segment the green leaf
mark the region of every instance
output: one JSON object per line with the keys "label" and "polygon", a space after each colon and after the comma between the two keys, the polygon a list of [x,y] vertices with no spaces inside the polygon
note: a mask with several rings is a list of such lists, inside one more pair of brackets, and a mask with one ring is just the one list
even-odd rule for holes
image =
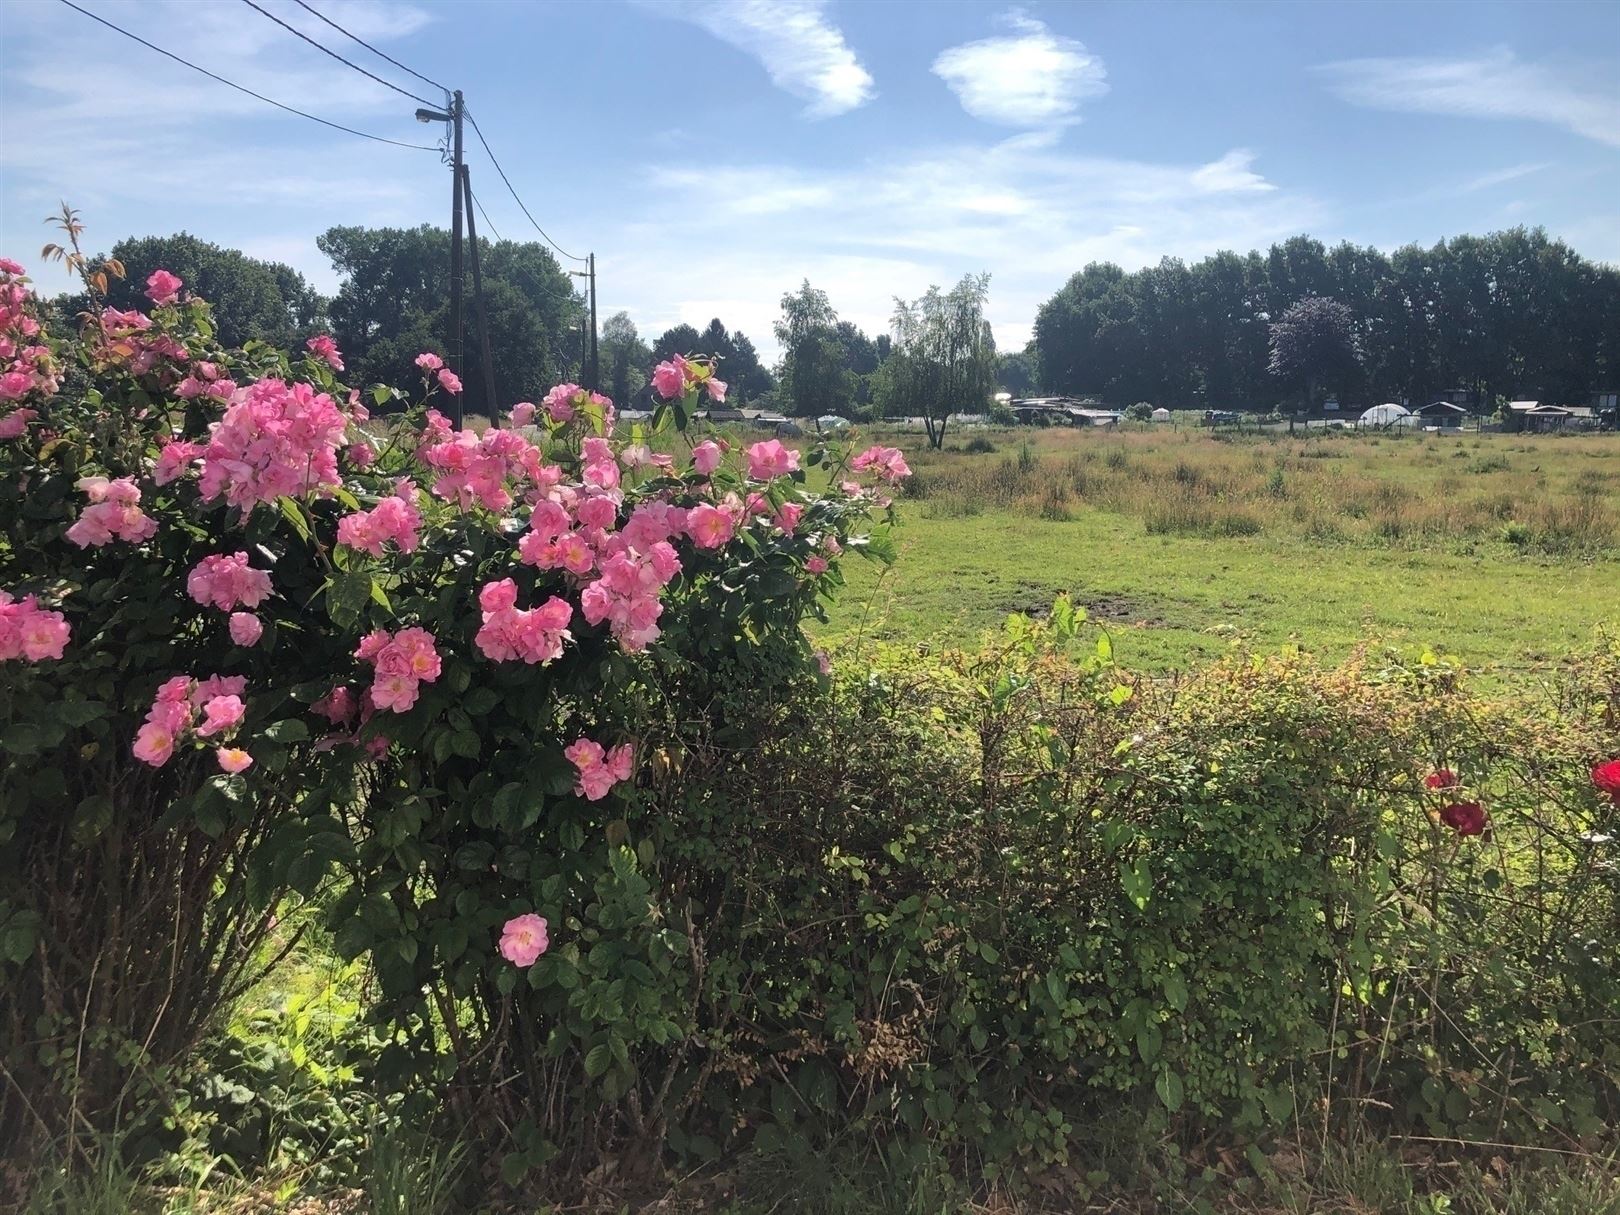
{"label": "green leaf", "polygon": [[611,1065],[613,1060],[611,1048],[604,1042],[592,1047],[585,1057],[584,1066],[587,1077],[594,1079],[604,1074]]}
{"label": "green leaf", "polygon": [[1173,972],[1164,979],[1163,988],[1167,1002],[1175,1011],[1180,1012],[1185,1010],[1188,998],[1188,993],[1185,981],[1179,972]]}
{"label": "green leaf", "polygon": [[294,717],[273,723],[263,731],[264,737],[279,743],[289,743],[308,740],[309,736],[308,725],[303,721]]}
{"label": "green leaf", "polygon": [[1175,1113],[1181,1108],[1184,1098],[1184,1090],[1182,1081],[1178,1074],[1167,1070],[1159,1073],[1155,1086],[1155,1090],[1161,1101],[1170,1112]]}

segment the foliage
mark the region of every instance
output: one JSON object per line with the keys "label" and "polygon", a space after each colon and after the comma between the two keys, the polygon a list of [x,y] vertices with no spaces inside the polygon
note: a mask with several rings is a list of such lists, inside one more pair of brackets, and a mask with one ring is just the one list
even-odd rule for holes
{"label": "foliage", "polygon": [[[417,379],[416,354],[429,349],[453,360],[465,381],[468,410],[482,409],[487,398],[477,352],[479,337],[469,294],[462,350],[446,349],[443,336],[449,329],[449,232],[425,225],[414,229],[336,227],[319,236],[317,243],[344,281],[328,307],[332,331],[347,360],[346,374],[354,383],[411,383]],[[480,239],[480,250],[498,402],[539,399],[551,385],[578,372],[583,363],[580,336],[584,305],[550,250],[539,243]]]}
{"label": "foliage", "polygon": [[[279,912],[347,875],[332,918],[346,952],[367,948],[389,995],[417,969],[454,991],[509,989],[518,973],[495,952],[500,921],[539,905],[550,911],[564,955],[577,948],[564,924],[596,885],[619,882],[623,860],[586,845],[587,827],[617,816],[576,751],[585,734],[610,740],[620,781],[661,660],[660,630],[711,653],[772,643],[777,663],[811,662],[797,622],[837,580],[840,548],[881,549],[858,535],[873,502],[867,493],[810,494],[797,454],[758,444],[741,472],[712,461],[700,472],[613,439],[612,402],[565,384],[513,416],[540,428],[457,432],[420,401],[388,427],[370,421],[361,397],[335,378],[344,355],[326,338],[295,358],[258,343],[228,351],[213,341],[209,307],[172,275],[151,276],[151,315],[93,305],[82,332],[31,348],[0,446],[0,586],[7,591],[0,724],[8,761],[0,780],[0,963],[5,969],[5,1138],[77,1136],[136,1088],[146,1099],[254,974],[258,949]],[[707,363],[684,361],[674,386],[673,417],[685,421],[711,376]],[[7,329],[33,327],[26,282],[6,263]],[[453,372],[428,352],[414,360],[428,395],[460,391]],[[403,394],[377,386],[364,399],[392,404]],[[537,823],[550,851],[529,855]]]}
{"label": "foliage", "polygon": [[966,275],[947,294],[934,287],[914,303],[897,299],[893,322],[893,352],[885,364],[879,402],[885,415],[922,416],[933,448],[942,447],[949,415],[959,412],[983,413],[994,384],[996,364],[995,345],[984,312],[989,286],[989,274]]}
{"label": "foliage", "polygon": [[1308,296],[1289,307],[1270,327],[1270,372],[1285,382],[1304,383],[1307,410],[1315,407],[1317,385],[1346,386],[1358,369],[1362,356],[1355,330],[1355,318],[1349,307],[1338,301],[1322,297]]}
{"label": "foliage", "polygon": [[728,331],[719,318],[714,318],[701,333],[690,325],[682,323],[665,331],[652,346],[651,361],[659,362],[703,350],[717,360],[717,372],[728,385],[727,399],[740,406],[774,388],[774,379],[761,363],[751,340],[741,331]]}
{"label": "foliage", "polygon": [[1620,270],[1583,259],[1540,229],[1515,228],[1480,238],[1461,236],[1426,248],[1411,244],[1389,254],[1345,242],[1331,249],[1303,235],[1246,255],[1223,251],[1191,266],[1174,257],[1130,274],[1109,263],[1092,263],[1075,274],[1037,313],[1032,344],[1045,390],[1097,394],[1108,400],[1256,407],[1277,401],[1276,383],[1268,376],[1268,325],[1307,296],[1333,297],[1351,309],[1367,360],[1349,390],[1370,400],[1428,401],[1447,388],[1469,391],[1482,413],[1502,391],[1580,404],[1590,392],[1614,383],[1620,364]]}
{"label": "foliage", "polygon": [[[315,331],[322,319],[324,302],[298,271],[283,263],[264,261],[183,233],[168,237],[127,238],[114,244],[110,256],[123,264],[127,275],[110,279],[105,293],[105,304],[125,311],[146,306],[141,292],[150,273],[162,268],[181,277],[196,294],[209,301],[219,343],[227,347],[239,347],[252,339],[283,348],[298,345]],[[61,310],[71,317],[84,309],[89,300],[82,296],[62,303]]]}
{"label": "foliage", "polygon": [[845,403],[853,394],[854,384],[843,368],[844,352],[838,329],[838,318],[825,293],[804,281],[798,291],[783,294],[781,318],[776,322],[775,333],[783,352],[779,379],[791,413],[796,416],[815,417],[844,412]]}

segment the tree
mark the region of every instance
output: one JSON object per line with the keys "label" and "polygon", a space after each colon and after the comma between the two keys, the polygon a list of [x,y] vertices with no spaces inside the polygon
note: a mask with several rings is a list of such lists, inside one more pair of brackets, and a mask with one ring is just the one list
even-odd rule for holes
{"label": "tree", "polygon": [[626,312],[620,311],[608,317],[604,323],[599,341],[599,356],[606,373],[606,389],[609,396],[622,407],[630,406],[647,384],[649,372],[653,364],[652,352],[641,339],[634,323]]}
{"label": "tree", "polygon": [[1322,384],[1340,386],[1360,369],[1361,355],[1354,312],[1341,301],[1309,295],[1291,306],[1271,327],[1270,373],[1286,382],[1304,382],[1306,409],[1314,407],[1317,387]]}
{"label": "tree", "polygon": [[[156,269],[166,269],[183,279],[186,290],[210,301],[218,339],[230,347],[255,338],[281,347],[298,345],[320,325],[324,301],[299,272],[284,264],[261,260],[184,233],[166,237],[127,238],[116,243],[110,255],[125,265],[126,277],[109,281],[106,301],[120,310],[150,306],[144,294],[147,277]],[[71,300],[67,309],[76,313],[85,305]]]}
{"label": "tree", "polygon": [[786,293],[782,299],[782,315],[775,325],[775,334],[783,349],[780,379],[787,393],[790,411],[797,416],[820,416],[838,411],[851,395],[836,315],[825,292],[815,289],[805,279],[797,292]]}
{"label": "tree", "polygon": [[[450,237],[446,231],[426,225],[412,229],[341,227],[328,230],[316,242],[345,280],[328,307],[333,330],[348,363],[347,375],[355,382],[414,383],[421,378],[412,361],[426,349],[449,357],[463,381],[469,409],[481,409],[486,398],[478,350],[477,316],[469,279],[462,350],[451,350],[448,339]],[[585,307],[549,250],[537,242],[479,241],[499,408],[523,399],[537,400],[557,381],[579,374],[583,353],[581,331]]]}
{"label": "tree", "polygon": [[943,443],[950,414],[958,412],[984,412],[994,386],[996,361],[993,337],[983,315],[990,279],[988,273],[965,275],[948,294],[933,286],[921,299],[910,302],[897,299],[892,325],[893,345],[880,381],[884,414],[922,415],[932,447],[939,448]]}
{"label": "tree", "polygon": [[1027,350],[1006,352],[998,355],[996,361],[996,382],[1000,389],[1009,393],[1015,398],[1029,396],[1035,391],[1037,382],[1035,375],[1035,360]]}

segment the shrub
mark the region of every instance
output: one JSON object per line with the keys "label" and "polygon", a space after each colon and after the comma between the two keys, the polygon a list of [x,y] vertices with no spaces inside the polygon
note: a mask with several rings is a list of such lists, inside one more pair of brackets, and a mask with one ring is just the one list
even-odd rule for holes
{"label": "shrub", "polygon": [[[800,457],[771,440],[748,448],[746,471],[727,468],[714,444],[697,446],[688,467],[612,441],[612,402],[568,384],[513,410],[507,428],[457,432],[422,400],[387,427],[369,422],[360,394],[336,381],[342,354],[324,337],[296,359],[259,345],[229,352],[212,343],[208,306],[160,271],[150,281],[151,315],[105,308],[99,296],[118,266],[86,267],[70,216],[64,258],[87,270],[91,311],[62,338],[41,338],[21,267],[0,268],[18,366],[0,441],[1,733],[8,755],[0,792],[0,964],[4,964],[7,1083],[0,1132],[8,1142],[77,1132],[115,1109],[133,1085],[153,1087],[252,978],[259,945],[283,902],[334,889],[332,925],[345,952],[369,951],[390,1010],[414,1033],[460,1032],[421,996],[486,992],[493,1011],[526,974],[496,952],[502,929],[542,910],[553,923],[553,969],[568,966],[597,893],[610,897],[607,925],[658,966],[669,935],[640,928],[635,866],[598,839],[659,753],[637,735],[661,721],[667,648],[697,666],[759,681],[814,664],[797,624],[837,584],[839,552],[883,553],[881,538],[860,535],[872,494],[806,494]],[[719,396],[706,361],[680,359],[657,368],[658,424],[683,428],[701,395]],[[845,478],[904,476],[899,453],[877,447],[848,463],[818,448],[806,460]],[[460,392],[455,374],[430,352],[419,357],[426,397]],[[381,406],[402,394],[378,386],[364,399]],[[668,1013],[648,1009],[638,1025],[664,1027]]]}

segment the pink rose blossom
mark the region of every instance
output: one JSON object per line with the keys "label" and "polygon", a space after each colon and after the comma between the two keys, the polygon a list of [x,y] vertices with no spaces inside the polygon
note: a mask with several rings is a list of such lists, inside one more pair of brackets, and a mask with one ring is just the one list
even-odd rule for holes
{"label": "pink rose blossom", "polygon": [[882,480],[895,483],[911,475],[911,471],[899,449],[874,445],[856,456],[849,467],[858,472],[871,470]]}
{"label": "pink rose blossom", "polygon": [[273,592],[269,572],[250,568],[246,551],[232,554],[214,554],[204,558],[190,572],[187,579],[187,592],[198,604],[229,612],[240,606],[255,608]]}
{"label": "pink rose blossom", "polygon": [[683,365],[685,360],[678,360],[659,363],[653,372],[652,383],[655,392],[664,399],[671,400],[683,397],[685,390],[686,378]]}
{"label": "pink rose blossom", "polygon": [[29,408],[16,408],[0,418],[0,441],[18,438],[26,431],[28,423],[38,417],[37,411]]}
{"label": "pink rose blossom", "polygon": [[157,307],[176,303],[179,291],[183,284],[181,279],[164,269],[157,269],[147,279],[147,296]]}
{"label": "pink rose blossom", "polygon": [[687,533],[698,547],[704,549],[714,549],[724,546],[734,535],[735,522],[730,514],[708,503],[704,503],[690,510],[687,517]]}
{"label": "pink rose blossom", "polygon": [[565,757],[575,766],[577,774],[575,793],[592,801],[600,800],[617,784],[630,778],[633,770],[633,750],[629,744],[622,744],[605,752],[601,744],[582,736],[564,750]]}
{"label": "pink rose blossom", "polygon": [[807,559],[805,563],[805,569],[810,573],[818,576],[826,572],[828,568],[828,563],[825,558],[818,555]]}
{"label": "pink rose blossom", "polygon": [[329,335],[319,335],[306,340],[306,347],[312,356],[326,362],[333,370],[341,372],[345,369],[342,357],[333,337]]}
{"label": "pink rose blossom", "polygon": [[232,612],[229,618],[228,627],[230,638],[238,646],[251,647],[257,644],[263,634],[263,624],[256,615],[246,612]]}
{"label": "pink rose blossom", "polygon": [[231,774],[237,774],[244,771],[252,765],[254,761],[248,752],[239,748],[218,748],[216,752],[216,757],[219,767],[224,771]]}
{"label": "pink rose blossom", "polygon": [[61,659],[70,634],[70,628],[62,612],[40,609],[35,596],[29,595],[18,601],[4,591],[0,591],[0,661],[22,658],[30,662]]}
{"label": "pink rose blossom", "polygon": [[433,372],[441,369],[444,365],[441,357],[431,352],[424,352],[415,357],[414,361],[416,366],[425,372]]}
{"label": "pink rose blossom", "polygon": [[133,748],[133,753],[136,758],[154,767],[162,767],[172,755],[176,740],[173,732],[164,726],[150,720],[139,729]]}
{"label": "pink rose blossom", "polygon": [[504,924],[498,948],[501,956],[519,968],[526,968],[534,964],[549,948],[548,924],[547,919],[532,913],[515,916]]}
{"label": "pink rose blossom", "polygon": [[711,400],[715,402],[724,402],[728,386],[726,382],[711,376],[703,383]]}
{"label": "pink rose blossom", "polygon": [[566,383],[552,387],[543,400],[543,407],[550,422],[560,425],[574,418],[576,401],[584,399],[585,393],[577,384]]}
{"label": "pink rose blossom", "polygon": [[460,394],[463,390],[462,382],[458,376],[448,368],[440,368],[437,372],[437,379],[441,387],[450,394]]}
{"label": "pink rose blossom", "polygon": [[722,448],[713,441],[705,440],[693,449],[693,466],[696,471],[705,476],[711,475],[720,464],[723,456]]}
{"label": "pink rose blossom", "polygon": [[363,441],[355,441],[345,449],[349,460],[358,468],[364,469],[372,465],[376,458],[376,452],[369,444]]}
{"label": "pink rose blossom", "polygon": [[749,478],[756,480],[770,480],[797,470],[800,466],[800,457],[797,451],[784,447],[779,440],[772,439],[755,444],[748,448]]}
{"label": "pink rose blossom", "polygon": [[295,496],[340,485],[336,453],[344,441],[348,421],[329,394],[319,393],[306,384],[267,379],[233,391],[223,417],[214,426],[204,454],[199,489],[204,502],[223,495],[228,503],[249,512],[255,504],[271,502],[284,495]]}
{"label": "pink rose blossom", "polygon": [[532,424],[536,411],[536,405],[531,402],[519,402],[513,406],[510,412],[510,422],[512,426],[522,427]]}
{"label": "pink rose blossom", "polygon": [[208,700],[203,706],[204,719],[196,731],[199,737],[207,737],[233,729],[244,719],[246,705],[238,695],[221,695]]}

